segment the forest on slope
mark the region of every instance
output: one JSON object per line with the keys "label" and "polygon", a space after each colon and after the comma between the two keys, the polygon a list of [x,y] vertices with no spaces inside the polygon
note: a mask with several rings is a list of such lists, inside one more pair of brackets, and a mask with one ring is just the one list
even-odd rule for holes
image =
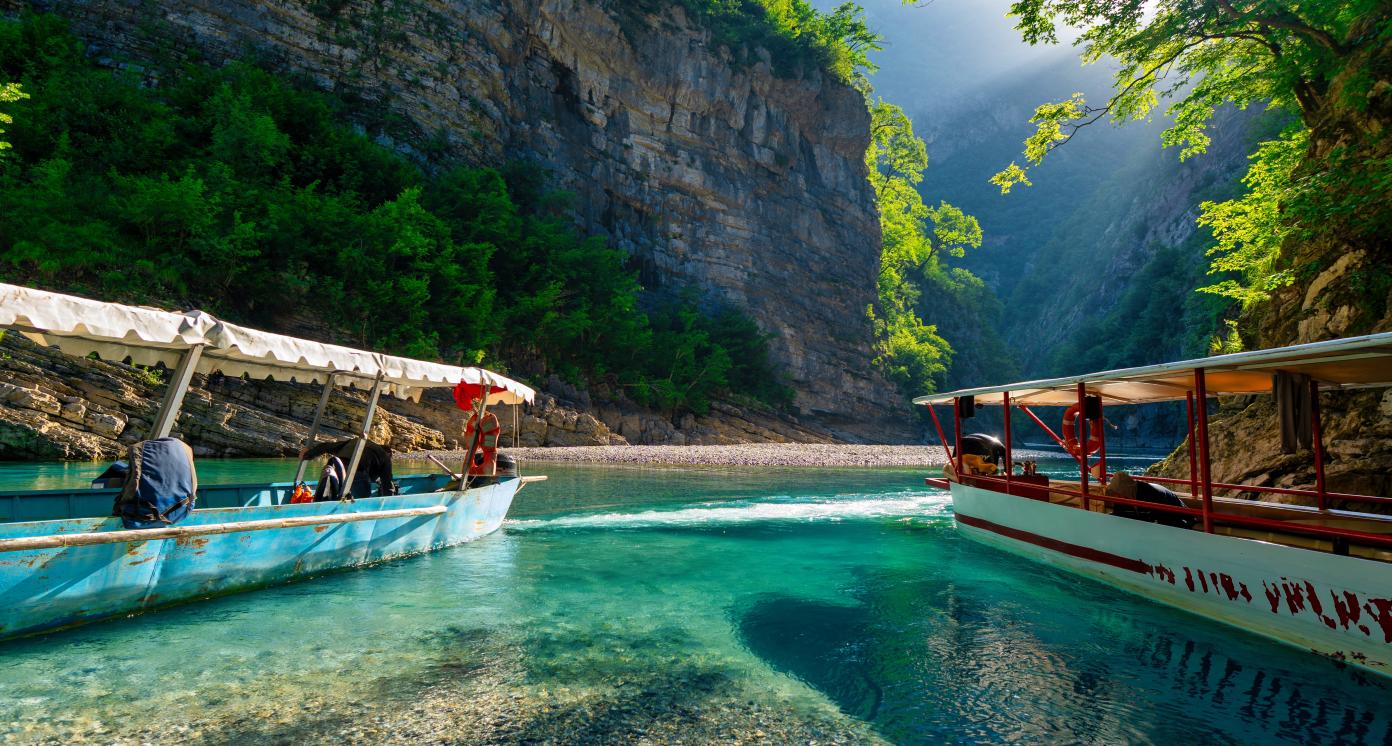
{"label": "forest on slope", "polygon": [[868,4],[868,19],[887,34],[881,69],[873,84],[903,103],[927,143],[930,165],[920,186],[926,196],[947,199],[981,221],[982,247],[961,257],[960,266],[982,279],[983,313],[970,314],[942,293],[926,293],[922,313],[950,340],[960,340],[947,380],[953,388],[1017,375],[1039,377],[1203,355],[1237,309],[1233,301],[1193,291],[1212,282],[1204,253],[1212,237],[1195,223],[1201,201],[1235,196],[1249,149],[1275,118],[1255,112],[1224,111],[1219,126],[1223,134],[1206,158],[1180,163],[1175,151],[1160,148],[1165,119],[1094,128],[1077,147],[1063,149],[1041,166],[1032,187],[1003,195],[989,177],[1020,155],[1021,142],[1031,133],[1030,115],[1041,101],[1081,92],[1096,98],[1109,90],[1116,67],[1105,61],[1084,67],[1067,47],[1033,47],[1022,42],[1007,15],[1010,2],[969,3],[945,1],[921,8],[883,0]]}
{"label": "forest on slope", "polygon": [[[1331,339],[1392,329],[1392,257],[1386,237],[1392,218],[1392,137],[1392,12],[1385,3],[1361,0],[1312,4],[1281,2],[1206,3],[1176,0],[1145,4],[1099,4],[1076,0],[1019,0],[996,3],[1034,52],[1031,68],[1013,68],[1000,76],[1002,95],[980,107],[924,103],[924,131],[947,133],[930,190],[968,189],[951,197],[979,215],[986,238],[982,251],[968,258],[1009,308],[1000,326],[1012,355],[1037,376],[1136,365],[1181,357]],[[1375,392],[1325,394],[1328,479],[1350,493],[1383,494],[1392,486],[1392,399]],[[1216,478],[1300,487],[1312,483],[1310,453],[1284,454],[1272,433],[1274,412],[1268,399],[1226,401],[1213,429],[1216,441],[1242,444],[1215,462]],[[1043,75],[1051,63],[1038,56],[1061,41],[1087,64],[1082,73]],[[1009,153],[990,134],[1010,111],[1017,143]],[[1181,453],[1159,468],[1173,476],[1185,472]],[[1001,193],[1020,204],[992,208]],[[997,195],[980,184],[988,173]],[[894,25],[907,36],[913,23]],[[903,11],[883,2],[881,12]]]}
{"label": "forest on slope", "polygon": [[[371,107],[250,60],[221,67],[190,63],[176,54],[142,61],[93,60],[59,17],[29,14],[3,22],[5,49],[0,58],[12,146],[0,167],[3,206],[1,270],[6,279],[119,300],[206,307],[240,321],[329,335],[334,340],[456,362],[483,362],[521,375],[554,374],[606,396],[619,395],[668,413],[705,412],[713,397],[733,397],[781,408],[793,395],[767,353],[768,336],[751,317],[668,289],[660,296],[645,293],[634,258],[600,237],[582,235],[571,223],[567,195],[548,191],[546,174],[520,163],[501,168],[472,167],[447,157],[443,141],[405,150],[382,143]],[[923,292],[907,275],[924,274],[970,309],[991,302],[970,272],[947,265],[981,240],[974,219],[949,205],[925,203],[911,185],[922,178],[922,148],[905,116],[865,84],[879,40],[850,2],[820,13],[804,2],[733,3],[690,0],[683,7],[710,28],[712,41],[734,50],[737,64],[755,64],[751,49],[769,55],[776,74],[796,78],[824,75],[861,91],[878,133],[866,157],[886,234],[877,304],[865,311],[873,322],[880,369],[908,395],[940,383],[951,361],[951,347],[916,315]],[[384,304],[404,312],[381,315]]]}
{"label": "forest on slope", "polygon": [[375,141],[352,124],[364,115],[361,105],[315,90],[305,82],[243,62],[219,68],[169,61],[163,67],[110,70],[95,63],[57,15],[30,14],[0,21],[0,71],[6,128],[0,165],[0,278],[120,301],[206,308],[234,319],[277,328],[303,326],[337,341],[414,356],[510,369],[524,376],[543,371],[583,385],[605,388],[663,412],[706,412],[712,397],[739,395],[778,408],[791,394],[767,359],[766,337],[748,316],[729,308],[702,313],[683,301],[645,301],[629,257],[603,239],[579,234],[568,216],[569,195],[548,190],[544,172],[523,162],[503,168],[470,167],[433,152],[414,160]]}

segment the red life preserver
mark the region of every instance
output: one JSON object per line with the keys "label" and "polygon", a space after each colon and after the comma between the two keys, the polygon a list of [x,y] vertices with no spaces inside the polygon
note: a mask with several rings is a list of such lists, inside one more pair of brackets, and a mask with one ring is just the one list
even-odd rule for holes
{"label": "red life preserver", "polygon": [[[1080,410],[1078,404],[1073,404],[1064,412],[1062,423],[1062,435],[1065,449],[1076,457],[1080,455],[1079,444],[1075,426]],[[1089,439],[1087,443],[1087,454],[1096,453],[1102,446],[1102,428],[1099,422],[1090,428]]]}
{"label": "red life preserver", "polygon": [[[493,476],[496,472],[497,453],[501,426],[495,414],[489,412],[484,415],[482,428],[477,449],[474,454],[473,463],[468,464],[467,473],[471,476]],[[478,419],[476,414],[470,417],[465,426],[464,439],[465,444],[472,444]]]}

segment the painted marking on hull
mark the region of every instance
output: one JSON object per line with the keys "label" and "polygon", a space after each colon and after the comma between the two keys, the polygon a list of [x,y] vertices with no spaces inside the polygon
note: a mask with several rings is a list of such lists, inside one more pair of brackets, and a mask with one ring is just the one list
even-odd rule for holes
{"label": "painted marking on hull", "polygon": [[1140,574],[1155,575],[1155,569],[1149,564],[1138,559],[1128,558],[1084,546],[1058,540],[1006,526],[982,519],[958,513],[955,518],[961,523],[1072,556],[1116,567]]}
{"label": "painted marking on hull", "polygon": [[[1308,613],[1332,631],[1356,629],[1369,638],[1373,637],[1372,627],[1359,621],[1365,616],[1377,624],[1386,643],[1392,643],[1392,598],[1369,598],[1361,603],[1357,594],[1346,590],[1328,590],[1337,619],[1327,614],[1313,582],[1282,577],[1278,581],[1262,582],[1264,595],[1272,613],[1280,615],[1283,605],[1291,616],[1301,616]],[[1129,558],[1085,546],[1059,540],[957,512],[956,519],[966,525],[1071,556],[1144,575],[1148,575],[1177,586],[1177,573],[1163,565],[1152,565],[1142,560]],[[1251,604],[1254,598],[1247,585],[1228,574],[1184,566],[1184,584],[1189,592]],[[1364,660],[1360,653],[1356,660]]]}

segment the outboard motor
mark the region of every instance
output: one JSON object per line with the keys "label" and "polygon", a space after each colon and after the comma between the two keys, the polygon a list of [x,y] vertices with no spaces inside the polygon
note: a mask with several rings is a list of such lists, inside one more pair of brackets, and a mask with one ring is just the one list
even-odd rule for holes
{"label": "outboard motor", "polygon": [[[1005,457],[1005,448],[1002,442],[995,437],[984,433],[975,433],[962,436],[961,446],[963,455],[972,455],[979,456],[984,460],[1000,467]],[[958,454],[954,453],[954,457]]]}
{"label": "outboard motor", "polygon": [[[1107,487],[1107,492],[1112,495],[1145,502],[1183,508],[1188,507],[1177,494],[1163,486],[1134,480],[1126,472],[1116,472]],[[1193,516],[1166,511],[1148,509],[1132,505],[1116,504],[1112,510],[1112,515],[1191,530],[1197,521]]]}
{"label": "outboard motor", "polygon": [[505,453],[500,452],[497,457],[497,467],[496,476],[500,478],[505,477],[514,477],[518,476],[518,463],[515,457]]}
{"label": "outboard motor", "polygon": [[337,456],[329,455],[319,477],[313,497],[314,502],[322,501],[339,500],[344,498],[346,494],[346,467]]}

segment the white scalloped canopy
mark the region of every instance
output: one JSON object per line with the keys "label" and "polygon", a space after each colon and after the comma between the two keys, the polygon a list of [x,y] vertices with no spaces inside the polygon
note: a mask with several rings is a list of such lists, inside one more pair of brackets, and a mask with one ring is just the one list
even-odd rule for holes
{"label": "white scalloped canopy", "polygon": [[531,402],[536,394],[530,387],[482,368],[454,366],[382,354],[261,331],[225,322],[198,310],[182,313],[110,303],[0,283],[0,328],[13,328],[39,344],[57,347],[68,354],[83,356],[94,352],[107,360],[130,360],[137,364],[175,366],[187,350],[201,345],[203,349],[197,371],[280,381],[324,382],[330,373],[338,374],[337,383],[365,388],[381,375],[385,392],[399,397],[417,399],[424,388],[448,388],[463,382],[491,384],[490,404]]}
{"label": "white scalloped canopy", "polygon": [[1058,378],[959,390],[915,398],[914,403],[923,405],[950,404],[955,398],[973,396],[977,404],[1003,405],[1003,392],[1009,392],[1012,403],[1024,405],[1067,406],[1078,402],[1078,385],[1083,383],[1088,393],[1099,395],[1110,404],[1133,404],[1186,399],[1186,395],[1195,388],[1194,371],[1204,369],[1208,395],[1271,394],[1273,375],[1279,372],[1307,375],[1325,390],[1367,388],[1392,386],[1392,331],[1370,335],[1309,343],[1281,348],[1255,350],[1177,362]]}

